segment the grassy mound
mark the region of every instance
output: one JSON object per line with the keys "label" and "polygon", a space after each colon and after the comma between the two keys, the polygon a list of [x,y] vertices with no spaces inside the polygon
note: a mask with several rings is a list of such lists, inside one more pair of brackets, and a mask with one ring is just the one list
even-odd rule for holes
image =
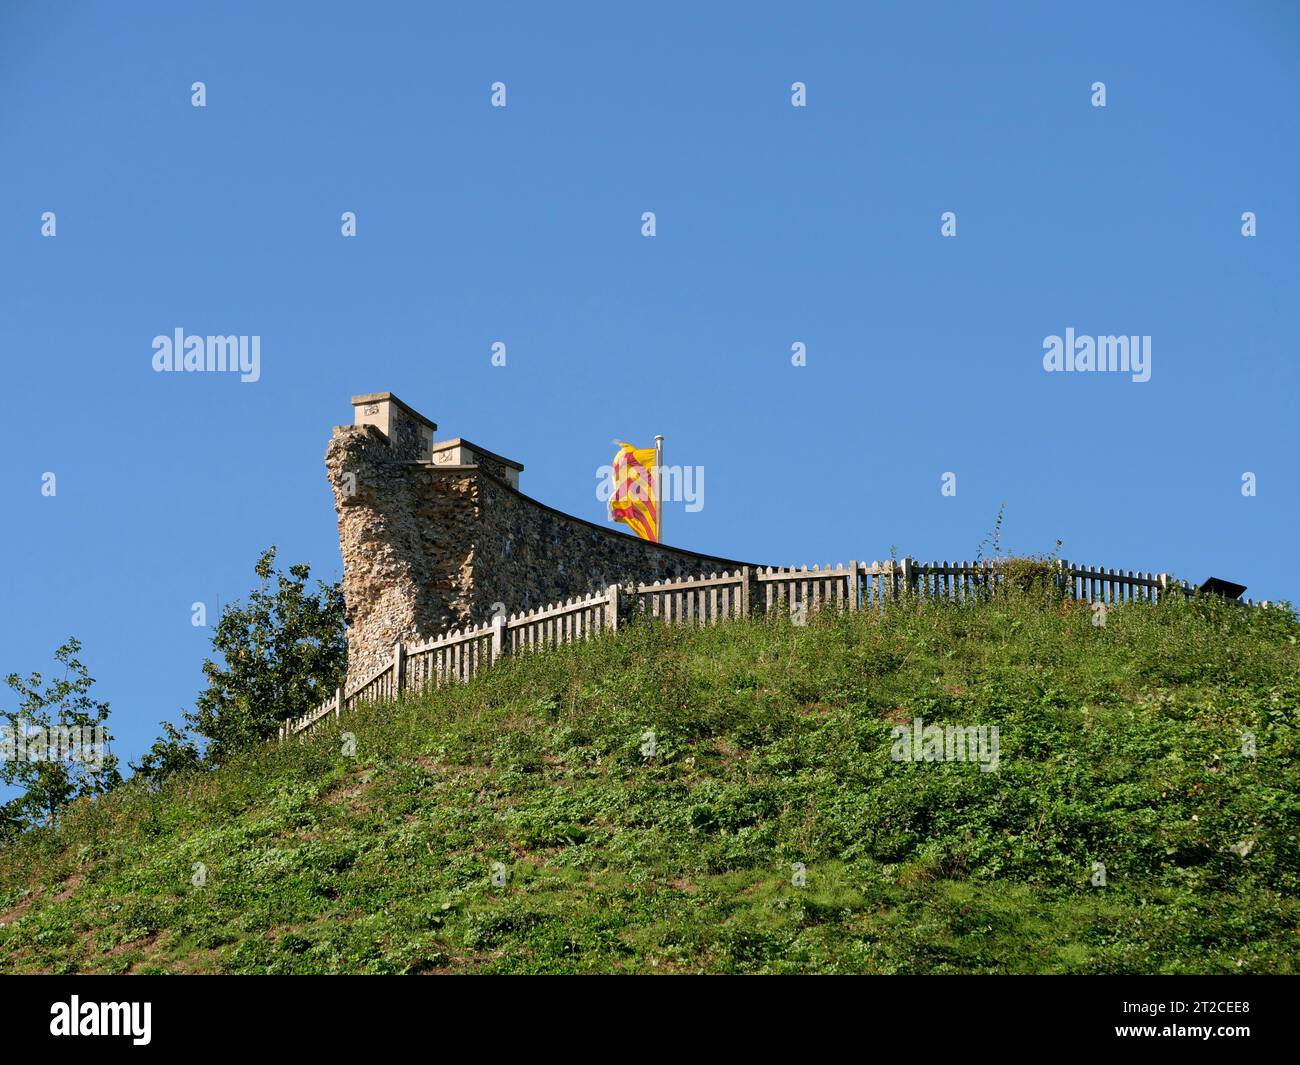
{"label": "grassy mound", "polygon": [[[353,714],[304,740],[254,749],[218,772],[173,781],[156,794],[134,784],[0,850],[0,971],[393,972],[484,971],[963,972],[1296,972],[1300,949],[1300,626],[1284,610],[1246,612],[1214,601],[1113,607],[1100,628],[1086,607],[1015,593],[983,605],[897,605],[883,615],[820,616],[803,628],[775,618],[693,630],[638,622],[611,637],[510,662],[468,685]],[[913,722],[999,728],[997,771],[964,761],[894,761],[892,728]]]}

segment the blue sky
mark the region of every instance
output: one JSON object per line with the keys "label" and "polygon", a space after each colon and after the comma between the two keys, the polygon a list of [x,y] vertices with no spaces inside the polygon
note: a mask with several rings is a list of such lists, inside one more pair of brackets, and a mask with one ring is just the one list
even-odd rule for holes
{"label": "blue sky", "polygon": [[[666,507],[666,542],[759,563],[796,564],[882,557],[973,558],[1005,500],[1004,546],[1108,566],[1237,579],[1256,597],[1297,599],[1297,194],[1300,184],[1300,18],[1295,4],[729,5],[693,2],[637,11],[626,5],[6,4],[0,14],[0,329],[7,385],[0,672],[48,669],[54,647],[74,633],[113,713],[117,753],[134,758],[199,692],[210,632],[190,625],[193,601],[215,611],[253,586],[252,564],[267,544],[329,579],[340,575],[336,523],[322,461],[331,426],[351,421],[350,395],[391,389],[441,426],[525,463],[523,490],[567,512],[602,521],[593,473],[612,456],[611,438],[666,438],[666,461],[705,467],[705,508]],[[152,372],[152,337],[185,332],[261,336],[261,380]],[[1043,338],[1066,332],[1151,336],[1152,378],[1043,371]],[[358,237],[340,236],[341,212],[357,212]],[[957,213],[957,237],[940,237],[942,212]],[[792,82],[807,83],[807,107],[791,107]],[[656,212],[657,236],[641,237],[641,212]],[[494,81],[507,84],[507,107],[489,106]],[[1242,212],[1257,213],[1258,236],[1241,236]],[[207,84],[207,107],[191,107],[192,82]],[[507,344],[507,367],[489,365],[494,341]],[[1106,83],[1107,107],[1091,106],[1092,82]],[[57,214],[57,237],[41,237],[44,211]],[[957,474],[957,496],[940,495],[942,473]],[[807,366],[790,365],[795,341],[807,345]],[[41,495],[43,473],[57,474],[57,496]]]}

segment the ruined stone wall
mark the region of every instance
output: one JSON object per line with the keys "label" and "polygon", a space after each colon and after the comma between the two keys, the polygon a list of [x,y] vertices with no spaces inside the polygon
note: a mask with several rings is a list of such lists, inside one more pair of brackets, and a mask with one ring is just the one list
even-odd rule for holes
{"label": "ruined stone wall", "polygon": [[609,584],[631,578],[641,581],[700,575],[738,567],[743,563],[658,545],[558,512],[518,492],[483,466],[445,466],[422,459],[413,422],[409,433],[399,421],[392,442],[374,426],[357,425],[336,428],[326,453],[326,467],[334,492],[344,570],[344,590],[347,608],[350,682],[361,679],[389,660],[395,643],[429,640],[453,628],[490,622],[494,603],[501,603],[512,613],[595,591]]}
{"label": "ruined stone wall", "polygon": [[477,487],[481,504],[477,551],[473,568],[473,608],[488,617],[493,603],[503,602],[509,611],[529,609],[598,590],[612,583],[634,579],[642,582],[707,574],[737,568],[744,563],[653,544],[554,510],[489,477],[482,477]]}

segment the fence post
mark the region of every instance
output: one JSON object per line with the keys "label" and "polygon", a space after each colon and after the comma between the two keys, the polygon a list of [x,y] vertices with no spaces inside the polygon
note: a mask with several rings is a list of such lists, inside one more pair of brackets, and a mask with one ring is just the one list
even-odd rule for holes
{"label": "fence post", "polygon": [[910,556],[906,556],[902,561],[903,593],[910,596],[913,590],[914,572],[914,561]]}
{"label": "fence post", "polygon": [[344,695],[343,688],[341,685],[336,688],[334,695],[334,716],[336,720],[340,717],[344,702]]}
{"label": "fence post", "polygon": [[741,570],[740,601],[739,605],[740,609],[740,616],[747,619],[750,615],[750,579],[751,571],[749,566],[743,566]]}
{"label": "fence post", "polygon": [[492,631],[490,655],[490,662],[496,663],[505,652],[504,644],[505,618],[499,614],[495,614],[492,621]]}
{"label": "fence post", "polygon": [[1058,571],[1057,578],[1061,590],[1062,598],[1073,599],[1073,582],[1070,577],[1070,565],[1068,561],[1061,559],[1057,559],[1057,566]]}
{"label": "fence post", "polygon": [[858,572],[858,562],[852,559],[849,564],[849,572],[847,589],[849,610],[858,610],[859,581]]}
{"label": "fence post", "polygon": [[617,631],[618,625],[618,616],[620,601],[620,586],[616,583],[609,586],[607,593],[606,622],[606,628],[612,631]]}
{"label": "fence post", "polygon": [[394,699],[399,698],[402,692],[404,676],[404,659],[402,642],[398,640],[394,646],[393,674],[393,683]]}
{"label": "fence post", "polygon": [[1158,576],[1158,601],[1161,602],[1165,601],[1169,586],[1169,575],[1166,573],[1160,573]]}

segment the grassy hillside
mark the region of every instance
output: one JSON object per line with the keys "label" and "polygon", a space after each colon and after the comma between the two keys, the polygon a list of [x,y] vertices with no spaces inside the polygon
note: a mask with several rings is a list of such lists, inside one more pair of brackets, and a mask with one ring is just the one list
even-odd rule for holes
{"label": "grassy hillside", "polygon": [[[363,710],[299,743],[263,746],[218,773],[174,782],[155,795],[137,786],[70,812],[60,826],[0,849],[0,971],[131,972],[1293,972],[1300,968],[1300,627],[1280,611],[1245,613],[1217,603],[1112,608],[1104,628],[1092,626],[1087,608],[1016,597],[975,607],[899,606],[887,614],[736,623],[699,631],[638,624],[611,638],[512,662],[469,685],[390,707]],[[1000,766],[891,761],[891,727],[919,716],[932,723],[999,726]],[[1257,755],[1242,755],[1242,730],[1255,733]],[[640,753],[646,729],[655,731],[656,756]],[[806,887],[791,884],[794,862],[806,864]],[[344,754],[340,730],[355,734],[355,755]],[[1095,862],[1105,863],[1106,886],[1092,885]],[[492,884],[495,861],[506,866],[505,886]]]}

